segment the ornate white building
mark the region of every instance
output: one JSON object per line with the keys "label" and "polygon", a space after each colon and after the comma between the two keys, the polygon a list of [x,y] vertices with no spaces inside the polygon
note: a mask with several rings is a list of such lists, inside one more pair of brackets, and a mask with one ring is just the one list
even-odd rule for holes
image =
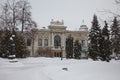
{"label": "ornate white building", "polygon": [[[62,53],[63,57],[64,57],[66,56],[65,45],[66,47],[65,43],[66,45],[65,41],[66,43],[66,38],[70,35],[74,38],[74,42],[75,40],[79,40],[79,41],[82,45],[82,49],[87,49],[88,45],[88,29],[86,25],[81,25],[78,31],[74,31],[66,30],[67,26],[65,26],[63,21],[55,21],[53,20],[49,23],[51,24],[47,27],[49,28],[47,29],[44,27],[43,29],[39,29],[37,32],[34,42],[34,46],[29,45],[28,47],[31,52],[31,56],[47,56],[56,57],[60,57]],[[34,50],[32,53],[32,48],[34,48]],[[85,53],[82,53],[82,55],[85,55]]]}

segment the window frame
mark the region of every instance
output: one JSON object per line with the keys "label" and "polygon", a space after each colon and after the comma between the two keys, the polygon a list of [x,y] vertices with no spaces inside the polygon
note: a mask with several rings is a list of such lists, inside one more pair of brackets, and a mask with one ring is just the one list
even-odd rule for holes
{"label": "window frame", "polygon": [[32,41],[29,37],[27,40],[27,46],[31,46],[31,43]]}
{"label": "window frame", "polygon": [[44,46],[48,46],[48,39],[44,39]]}
{"label": "window frame", "polygon": [[43,41],[40,37],[38,40],[38,46],[42,46],[43,45],[42,42]]}
{"label": "window frame", "polygon": [[61,37],[59,35],[55,35],[57,36],[54,36],[54,44],[55,48],[57,48],[61,46]]}

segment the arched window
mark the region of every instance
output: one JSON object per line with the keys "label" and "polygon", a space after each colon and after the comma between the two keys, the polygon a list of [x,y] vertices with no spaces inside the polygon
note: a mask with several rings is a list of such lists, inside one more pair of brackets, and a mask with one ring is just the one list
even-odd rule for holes
{"label": "arched window", "polygon": [[54,44],[55,48],[59,48],[57,47],[61,46],[61,39],[59,35],[56,35],[54,38]]}
{"label": "arched window", "polygon": [[31,46],[31,39],[29,37],[27,40],[27,46]]}

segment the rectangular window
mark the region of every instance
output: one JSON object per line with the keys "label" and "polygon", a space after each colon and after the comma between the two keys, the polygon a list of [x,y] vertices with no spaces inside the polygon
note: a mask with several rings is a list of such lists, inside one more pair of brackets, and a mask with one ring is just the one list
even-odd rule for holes
{"label": "rectangular window", "polygon": [[42,46],[42,39],[38,39],[38,46]]}
{"label": "rectangular window", "polygon": [[31,39],[28,38],[27,41],[27,46],[31,46]]}
{"label": "rectangular window", "polygon": [[48,46],[48,39],[44,39],[44,46]]}
{"label": "rectangular window", "polygon": [[82,46],[85,46],[85,40],[82,40]]}

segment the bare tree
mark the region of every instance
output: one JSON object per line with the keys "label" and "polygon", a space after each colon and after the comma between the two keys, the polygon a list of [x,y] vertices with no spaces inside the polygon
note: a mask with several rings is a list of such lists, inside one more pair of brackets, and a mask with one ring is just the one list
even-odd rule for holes
{"label": "bare tree", "polygon": [[7,4],[3,4],[5,5],[1,5],[2,11],[1,9],[0,22],[0,28],[3,29],[5,28],[10,29],[10,12]]}
{"label": "bare tree", "polygon": [[18,26],[17,22],[18,24],[18,11],[19,9],[17,4],[17,0],[7,0],[6,5],[7,3],[10,13],[11,18],[10,16],[10,18],[11,22],[10,20],[11,24],[12,29],[14,29]]}
{"label": "bare tree", "polygon": [[117,7],[116,12],[114,12],[110,10],[104,10],[107,12],[111,14],[114,14],[112,15],[118,18],[120,18],[120,0],[115,0],[115,4]]}
{"label": "bare tree", "polygon": [[34,21],[32,20],[31,15],[30,8],[31,10],[30,2],[29,4],[28,0],[5,0],[7,1],[3,3],[2,8],[2,12],[0,16],[1,22],[0,22],[2,25],[3,23],[5,27],[8,27],[8,25],[11,31],[11,28],[14,29],[18,28],[21,29],[22,34],[23,32],[23,31],[29,27],[32,27],[28,25],[31,24],[33,24]]}
{"label": "bare tree", "polygon": [[37,32],[38,32],[38,29],[36,29],[37,25],[36,22],[32,21],[28,26],[30,26],[26,28],[27,32],[26,30],[26,36],[27,36],[31,39],[32,47],[32,54],[35,55],[34,52],[34,44]]}
{"label": "bare tree", "polygon": [[36,30],[38,29],[35,29],[37,26],[36,22],[32,20],[31,15],[30,8],[31,10],[30,2],[29,4],[28,0],[6,0],[2,3],[1,4],[1,11],[2,9],[0,16],[0,24],[1,28],[5,29],[6,28],[11,31],[12,35],[13,33],[16,29],[20,29],[21,30],[21,34],[25,34],[23,33],[27,32],[32,40],[32,52],[34,55],[34,45],[35,35],[37,31]]}
{"label": "bare tree", "polygon": [[[33,21],[31,17],[31,12],[30,12],[30,9],[31,9],[30,3],[28,2],[28,0],[20,0],[17,4],[18,4],[18,7],[19,7],[19,20],[20,20],[22,26],[21,26],[21,31],[23,33],[23,30],[29,27],[31,27],[31,26],[29,26],[29,24],[33,24]],[[33,26],[32,27],[33,27]],[[35,26],[34,27],[35,27]]]}
{"label": "bare tree", "polygon": [[120,18],[120,0],[115,0],[115,2],[118,8],[117,9],[118,13],[113,13],[115,16]]}

